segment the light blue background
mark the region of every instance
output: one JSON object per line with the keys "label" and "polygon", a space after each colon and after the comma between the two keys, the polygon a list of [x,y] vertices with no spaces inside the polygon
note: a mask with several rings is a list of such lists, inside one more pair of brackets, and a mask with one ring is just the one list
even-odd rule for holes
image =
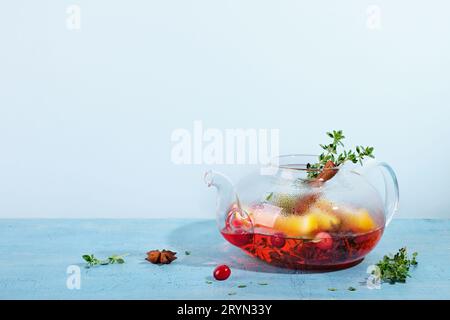
{"label": "light blue background", "polygon": [[[205,126],[216,128],[280,128],[282,153],[318,152],[317,144],[323,142],[324,131],[342,128],[352,143],[374,145],[377,158],[388,162],[396,169],[401,186],[402,203],[399,217],[450,217],[449,179],[450,95],[450,6],[447,1],[241,1],[180,0],[162,1],[15,1],[2,2],[0,17],[0,217],[213,217],[215,195],[201,181],[206,165],[176,166],[170,160],[172,130],[179,128],[192,129],[193,120],[202,120]],[[382,29],[374,32],[366,27],[366,10],[369,3],[381,6]],[[66,28],[66,7],[71,4],[81,5],[81,31],[71,31]],[[241,166],[223,166],[218,168],[236,178],[249,169]]]}

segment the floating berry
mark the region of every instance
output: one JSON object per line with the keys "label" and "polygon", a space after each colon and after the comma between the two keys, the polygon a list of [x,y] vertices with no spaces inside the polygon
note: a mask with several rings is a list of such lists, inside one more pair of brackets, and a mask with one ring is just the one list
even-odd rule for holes
{"label": "floating berry", "polygon": [[329,233],[325,232],[320,232],[314,237],[318,240],[320,240],[320,241],[316,243],[316,246],[321,249],[323,250],[327,250],[331,248],[333,245],[333,239],[331,235]]}
{"label": "floating berry", "polygon": [[278,248],[282,248],[285,244],[286,242],[285,237],[283,233],[276,233],[271,236],[270,241],[273,246]]}
{"label": "floating berry", "polygon": [[226,265],[220,265],[214,269],[213,275],[216,280],[221,281],[225,280],[231,275],[231,271],[229,267]]}

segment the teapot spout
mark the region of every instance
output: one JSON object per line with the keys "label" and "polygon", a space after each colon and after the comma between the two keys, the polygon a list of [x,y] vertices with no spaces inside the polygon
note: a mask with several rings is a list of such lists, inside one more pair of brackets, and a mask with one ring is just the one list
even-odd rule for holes
{"label": "teapot spout", "polygon": [[218,172],[213,171],[209,170],[210,171],[205,172],[204,177],[205,184],[209,187],[215,187],[218,193],[218,204],[219,208],[222,207],[226,209],[236,203],[240,208],[239,200],[235,191],[234,185],[230,179],[226,176]]}
{"label": "teapot spout", "polygon": [[207,171],[204,176],[204,180],[208,187],[214,186],[218,192],[216,218],[217,225],[220,231],[227,241],[236,246],[242,246],[251,243],[253,240],[253,233],[254,229],[252,220],[249,214],[242,207],[234,185],[228,177],[220,173],[212,171]]}
{"label": "teapot spout", "polygon": [[204,178],[205,183],[209,187],[215,187],[217,191],[217,203],[216,214],[217,222],[219,226],[223,227],[229,217],[230,213],[234,211],[238,212],[242,212],[241,205],[233,183],[228,177],[218,172],[212,171],[210,170],[205,173]]}

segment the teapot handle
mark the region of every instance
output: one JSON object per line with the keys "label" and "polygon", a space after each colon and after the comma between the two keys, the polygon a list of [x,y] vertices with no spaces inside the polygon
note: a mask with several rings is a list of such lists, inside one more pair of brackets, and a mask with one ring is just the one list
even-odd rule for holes
{"label": "teapot handle", "polygon": [[378,168],[381,169],[383,175],[385,188],[385,200],[386,222],[386,226],[388,226],[392,219],[394,214],[398,211],[399,205],[399,190],[398,181],[395,173],[391,166],[384,162],[379,162],[375,160],[368,160],[364,165],[365,172],[374,168]]}

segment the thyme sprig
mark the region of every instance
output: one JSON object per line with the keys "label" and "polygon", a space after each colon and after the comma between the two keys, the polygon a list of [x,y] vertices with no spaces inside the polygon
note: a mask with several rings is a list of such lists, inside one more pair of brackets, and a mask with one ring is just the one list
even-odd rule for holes
{"label": "thyme sprig", "polygon": [[87,265],[87,267],[90,267],[98,265],[118,264],[122,264],[125,263],[124,257],[128,254],[120,255],[113,255],[109,257],[106,259],[99,259],[92,254],[87,254],[82,256],[82,258],[86,261]]}
{"label": "thyme sprig", "polygon": [[407,277],[410,277],[409,271],[411,266],[417,266],[418,263],[416,259],[417,255],[417,251],[413,253],[411,258],[408,257],[406,247],[402,247],[395,255],[385,255],[376,265],[379,269],[381,280],[393,284],[399,282],[403,283],[406,282]]}
{"label": "thyme sprig", "polygon": [[327,136],[331,138],[332,142],[328,144],[320,144],[320,147],[325,151],[320,155],[317,163],[307,165],[307,169],[311,169],[308,173],[308,178],[316,178],[323,169],[325,165],[328,161],[332,161],[336,167],[342,164],[347,161],[350,161],[354,163],[358,163],[358,162],[362,164],[362,160],[367,157],[374,158],[373,154],[374,148],[372,147],[356,146],[355,151],[351,150],[345,150],[339,154],[337,149],[344,146],[342,141],[345,137],[342,130],[334,130],[331,132],[326,132]]}

